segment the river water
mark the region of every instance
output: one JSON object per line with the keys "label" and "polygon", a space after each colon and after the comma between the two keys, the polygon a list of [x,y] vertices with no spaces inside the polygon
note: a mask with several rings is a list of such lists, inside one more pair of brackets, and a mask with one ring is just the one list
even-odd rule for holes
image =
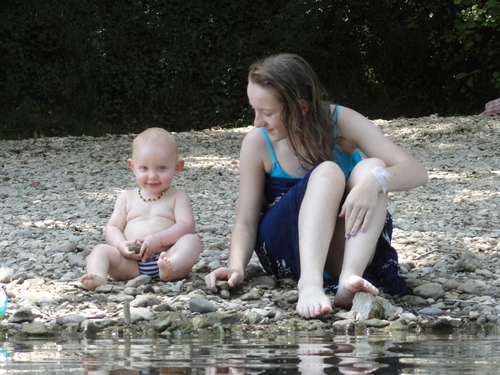
{"label": "river water", "polygon": [[122,337],[100,338],[65,338],[58,341],[6,338],[0,342],[0,374],[98,374],[131,375],[164,374],[303,374],[307,375],[326,374],[443,374],[500,374],[500,335],[487,335],[400,333],[379,333],[361,336],[324,334],[319,332],[309,333],[272,334],[263,332],[233,334],[221,337],[197,335],[188,338],[176,337],[126,338]]}

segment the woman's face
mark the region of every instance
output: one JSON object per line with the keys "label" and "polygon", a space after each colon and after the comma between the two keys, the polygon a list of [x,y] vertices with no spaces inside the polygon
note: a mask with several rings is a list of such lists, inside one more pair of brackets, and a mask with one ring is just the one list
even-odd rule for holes
{"label": "woman's face", "polygon": [[283,105],[271,90],[250,81],[247,87],[247,93],[250,104],[255,111],[254,127],[264,127],[272,142],[278,141],[287,137],[287,131],[285,125],[282,120],[282,115]]}

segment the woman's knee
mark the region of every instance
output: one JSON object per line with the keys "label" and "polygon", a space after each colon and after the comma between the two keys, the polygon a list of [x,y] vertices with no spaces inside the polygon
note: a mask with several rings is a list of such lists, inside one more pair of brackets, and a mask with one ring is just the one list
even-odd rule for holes
{"label": "woman's knee", "polygon": [[339,165],[333,162],[329,161],[325,161],[317,166],[312,173],[310,179],[317,180],[321,180],[322,183],[325,183],[330,185],[339,186],[339,184],[345,185],[345,179],[344,174]]}
{"label": "woman's knee", "polygon": [[384,167],[385,169],[386,165],[385,163],[382,159],[376,158],[367,158],[357,163],[353,170],[353,174],[361,171],[364,173],[369,173],[370,170],[376,167]]}
{"label": "woman's knee", "polygon": [[369,174],[372,169],[378,167],[387,167],[384,161],[378,158],[367,158],[357,163],[350,175],[348,181],[348,188],[351,189],[356,183]]}

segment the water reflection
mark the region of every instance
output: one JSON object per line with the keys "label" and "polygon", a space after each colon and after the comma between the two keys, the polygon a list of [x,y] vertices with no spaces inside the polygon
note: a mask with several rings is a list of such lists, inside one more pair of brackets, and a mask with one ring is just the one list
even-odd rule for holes
{"label": "water reflection", "polygon": [[16,374],[21,373],[38,374],[127,375],[200,374],[205,375],[228,374],[299,374],[306,375],[329,374],[457,374],[497,374],[496,359],[500,354],[500,336],[435,335],[413,334],[380,334],[364,336],[350,336],[291,334],[277,336],[262,334],[240,334],[235,337],[200,337],[185,339],[150,338],[146,339],[130,338],[63,340],[54,343],[41,340],[22,340],[10,339],[0,343],[0,374]]}

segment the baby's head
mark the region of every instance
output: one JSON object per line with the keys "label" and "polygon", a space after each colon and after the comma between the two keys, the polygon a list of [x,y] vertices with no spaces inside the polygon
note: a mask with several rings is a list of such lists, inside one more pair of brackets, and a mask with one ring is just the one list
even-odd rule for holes
{"label": "baby's head", "polygon": [[154,128],[149,128],[137,135],[132,144],[132,158],[138,155],[142,149],[147,148],[160,148],[169,151],[169,156],[178,159],[178,149],[176,141],[172,137],[166,130],[161,128],[153,127]]}
{"label": "baby's head", "polygon": [[176,142],[166,130],[161,128],[149,128],[138,135],[134,140],[132,146],[132,157],[127,162],[134,173],[139,186],[154,194],[166,190],[169,186],[174,176],[178,175],[184,165],[184,161],[179,159],[178,154],[178,147]]}

